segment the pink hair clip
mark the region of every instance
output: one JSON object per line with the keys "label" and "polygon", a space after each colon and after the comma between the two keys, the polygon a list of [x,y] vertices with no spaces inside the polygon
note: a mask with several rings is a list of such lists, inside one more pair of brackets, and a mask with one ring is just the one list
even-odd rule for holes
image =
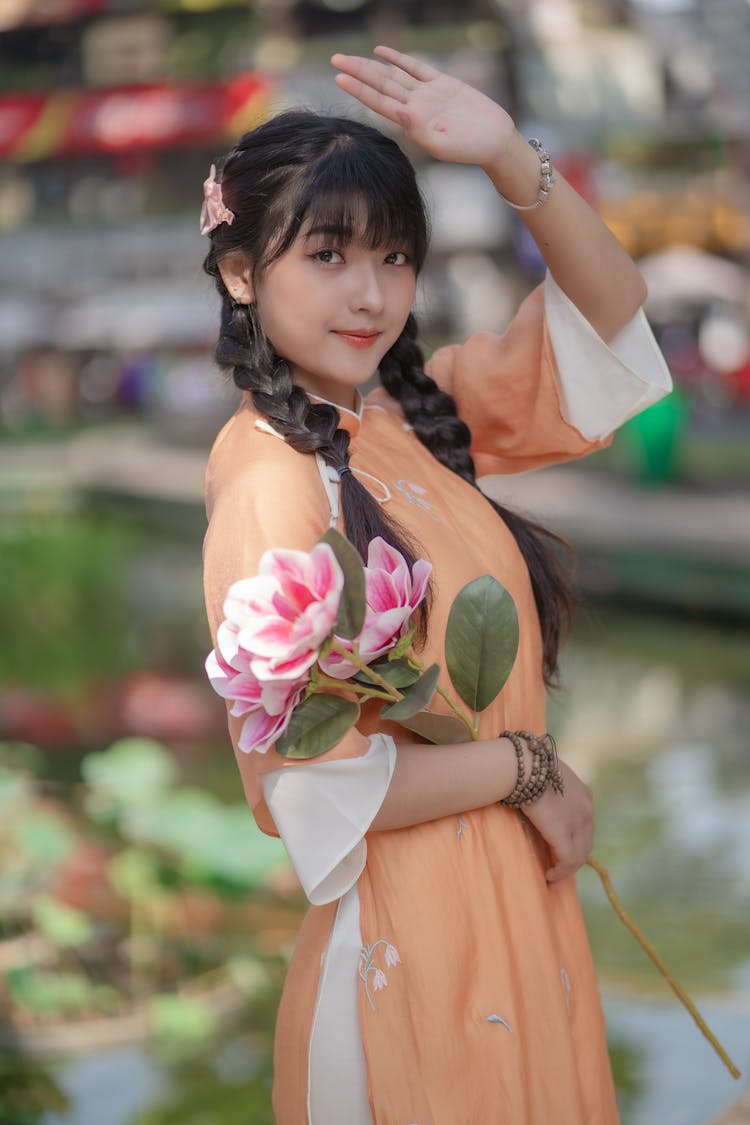
{"label": "pink hair clip", "polygon": [[221,184],[216,181],[216,168],[212,163],[209,176],[204,182],[204,199],[200,216],[200,234],[205,235],[210,233],[223,222],[232,224],[235,217],[234,213],[224,205]]}

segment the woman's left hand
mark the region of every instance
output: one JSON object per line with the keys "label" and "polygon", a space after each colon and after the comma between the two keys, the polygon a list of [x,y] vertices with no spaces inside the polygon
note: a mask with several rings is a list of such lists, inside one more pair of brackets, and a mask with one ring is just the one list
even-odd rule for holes
{"label": "woman's left hand", "polygon": [[514,122],[505,110],[490,98],[458,79],[442,73],[427,63],[388,47],[378,45],[373,52],[384,62],[359,56],[334,54],[330,62],[341,72],[335,76],[337,85],[369,108],[402,127],[410,139],[436,158],[445,161],[488,166],[501,155],[515,133]]}

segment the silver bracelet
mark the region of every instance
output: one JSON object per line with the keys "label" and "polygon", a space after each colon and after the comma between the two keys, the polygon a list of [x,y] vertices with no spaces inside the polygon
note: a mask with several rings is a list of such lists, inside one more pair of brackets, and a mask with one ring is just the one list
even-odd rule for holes
{"label": "silver bracelet", "polygon": [[530,138],[528,143],[538,154],[540,162],[540,179],[537,198],[534,202],[528,205],[520,205],[513,202],[499,192],[498,194],[508,206],[518,211],[526,211],[536,209],[547,201],[552,186],[556,180],[551,164],[549,155],[539,138]]}

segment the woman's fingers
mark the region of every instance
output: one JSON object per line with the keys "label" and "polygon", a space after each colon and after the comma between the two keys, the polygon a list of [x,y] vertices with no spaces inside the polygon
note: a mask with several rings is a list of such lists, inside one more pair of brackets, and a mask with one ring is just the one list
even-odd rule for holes
{"label": "woman's fingers", "polygon": [[362,103],[366,107],[395,122],[400,123],[399,112],[402,107],[402,102],[375,90],[370,86],[346,73],[341,73],[335,76],[335,82],[339,87]]}
{"label": "woman's fingers", "polygon": [[419,81],[429,81],[439,76],[440,72],[425,62],[386,46],[380,45],[374,48],[374,54],[385,59],[406,74]]}
{"label": "woman's fingers", "polygon": [[417,83],[412,77],[378,61],[356,56],[333,54],[331,62],[340,72],[376,92],[399,101],[405,101],[412,90],[416,87]]}

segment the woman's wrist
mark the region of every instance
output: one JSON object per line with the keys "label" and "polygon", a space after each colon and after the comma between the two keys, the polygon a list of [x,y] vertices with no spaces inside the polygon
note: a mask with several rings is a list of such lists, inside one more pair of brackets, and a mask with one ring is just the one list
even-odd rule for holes
{"label": "woman's wrist", "polygon": [[540,184],[540,157],[516,128],[507,143],[483,168],[500,195],[520,207],[534,204],[537,198]]}
{"label": "woman's wrist", "polygon": [[554,739],[550,733],[539,735],[524,730],[516,731],[502,731],[501,739],[509,740],[514,749],[517,769],[516,783],[512,791],[501,799],[501,803],[513,808],[524,808],[540,799],[549,788],[562,796],[564,789],[563,780]]}

